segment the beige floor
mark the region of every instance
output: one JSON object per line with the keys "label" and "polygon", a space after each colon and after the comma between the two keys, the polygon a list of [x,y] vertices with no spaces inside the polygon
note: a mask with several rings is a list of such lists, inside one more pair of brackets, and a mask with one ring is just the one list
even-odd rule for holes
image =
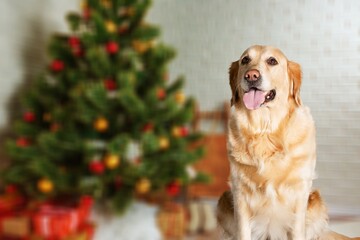
{"label": "beige floor", "polygon": [[350,237],[360,237],[360,218],[359,220],[345,221],[335,221],[331,222],[330,227],[333,231],[337,232]]}
{"label": "beige floor", "polygon": [[[342,220],[335,220],[331,221],[330,228],[334,231],[341,234],[351,237],[360,237],[360,217],[359,220],[350,219]],[[202,234],[189,236],[185,239],[187,240],[217,240],[219,239],[216,231],[208,234],[200,235]]]}

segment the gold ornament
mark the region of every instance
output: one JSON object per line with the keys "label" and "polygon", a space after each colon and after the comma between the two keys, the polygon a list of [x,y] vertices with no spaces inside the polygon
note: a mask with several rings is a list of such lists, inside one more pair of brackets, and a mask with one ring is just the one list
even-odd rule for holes
{"label": "gold ornament", "polygon": [[52,192],[54,187],[52,181],[48,180],[50,179],[42,178],[44,179],[40,179],[37,183],[37,187],[40,192],[44,193],[48,193]]}
{"label": "gold ornament", "polygon": [[145,178],[141,178],[136,184],[135,188],[137,193],[139,194],[143,194],[148,193],[151,187],[151,183],[149,179]]}
{"label": "gold ornament", "polygon": [[93,127],[99,132],[105,132],[108,128],[108,121],[107,119],[103,117],[101,117],[97,118],[94,122]]}
{"label": "gold ornament", "polygon": [[135,39],[132,43],[132,47],[139,53],[143,53],[147,51],[150,47],[151,45],[147,42],[136,40]]}
{"label": "gold ornament", "polygon": [[88,1],[86,0],[82,0],[80,4],[81,9],[85,9],[88,8]]}
{"label": "gold ornament", "polygon": [[175,95],[175,100],[178,104],[182,104],[184,103],[186,98],[184,93],[180,91],[181,92],[177,92]]}
{"label": "gold ornament", "polygon": [[175,137],[180,137],[181,135],[181,128],[176,126],[172,128],[172,135]]}
{"label": "gold ornament", "polygon": [[110,0],[100,0],[101,5],[106,8],[111,8],[112,4]]}
{"label": "gold ornament", "polygon": [[105,25],[108,32],[111,33],[115,33],[117,31],[117,27],[115,23],[111,21],[106,21]]}
{"label": "gold ornament", "polygon": [[168,148],[170,144],[169,139],[165,137],[160,137],[159,140],[159,145],[160,149],[161,149],[163,150]]}
{"label": "gold ornament", "polygon": [[110,154],[106,156],[105,155],[104,162],[105,164],[108,169],[113,169],[117,168],[120,164],[120,157],[118,155]]}

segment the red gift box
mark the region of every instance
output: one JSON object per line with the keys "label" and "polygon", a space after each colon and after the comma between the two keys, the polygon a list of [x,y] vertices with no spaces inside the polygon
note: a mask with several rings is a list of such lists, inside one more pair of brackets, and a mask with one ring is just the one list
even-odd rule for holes
{"label": "red gift box", "polygon": [[87,220],[89,216],[90,211],[93,202],[91,197],[82,197],[79,202],[77,206],[73,207],[66,207],[57,205],[49,204],[45,204],[41,205],[35,213],[32,220],[33,223],[34,233],[39,236],[49,239],[60,239],[68,236],[78,231],[80,226],[82,226]]}
{"label": "red gift box", "polygon": [[22,196],[14,194],[7,194],[5,195],[1,195],[0,198],[0,214],[2,213],[14,211],[21,208],[25,206],[25,200]]}

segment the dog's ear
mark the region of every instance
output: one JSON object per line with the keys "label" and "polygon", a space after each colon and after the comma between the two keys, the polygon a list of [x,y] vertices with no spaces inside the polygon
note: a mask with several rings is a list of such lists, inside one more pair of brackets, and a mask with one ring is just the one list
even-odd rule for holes
{"label": "dog's ear", "polygon": [[302,80],[302,75],[301,66],[297,63],[290,61],[288,61],[288,72],[290,84],[290,95],[295,101],[295,102],[298,106],[302,105],[302,102],[300,96],[300,88]]}
{"label": "dog's ear", "polygon": [[229,78],[230,86],[232,91],[231,106],[232,106],[238,101],[239,97],[239,95],[237,89],[238,82],[237,81],[239,66],[239,62],[237,61],[233,62],[232,62],[230,67],[229,70]]}

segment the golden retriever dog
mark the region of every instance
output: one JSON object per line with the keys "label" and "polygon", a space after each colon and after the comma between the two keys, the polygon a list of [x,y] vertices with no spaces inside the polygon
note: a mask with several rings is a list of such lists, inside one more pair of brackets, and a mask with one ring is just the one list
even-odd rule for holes
{"label": "golden retriever dog", "polygon": [[233,107],[229,123],[228,146],[228,156],[230,164],[230,184],[231,192],[225,192],[219,200],[217,216],[220,227],[223,233],[222,239],[243,240],[312,240],[351,239],[329,230],[327,211],[321,199],[319,192],[311,190],[312,182],[315,177],[316,151],[315,132],[314,122],[309,109],[303,105],[300,96],[300,89],[302,78],[300,65],[287,59],[280,50],[269,46],[261,46],[257,45],[249,48],[242,54],[239,60],[232,63],[229,71],[232,94],[231,103]]}

